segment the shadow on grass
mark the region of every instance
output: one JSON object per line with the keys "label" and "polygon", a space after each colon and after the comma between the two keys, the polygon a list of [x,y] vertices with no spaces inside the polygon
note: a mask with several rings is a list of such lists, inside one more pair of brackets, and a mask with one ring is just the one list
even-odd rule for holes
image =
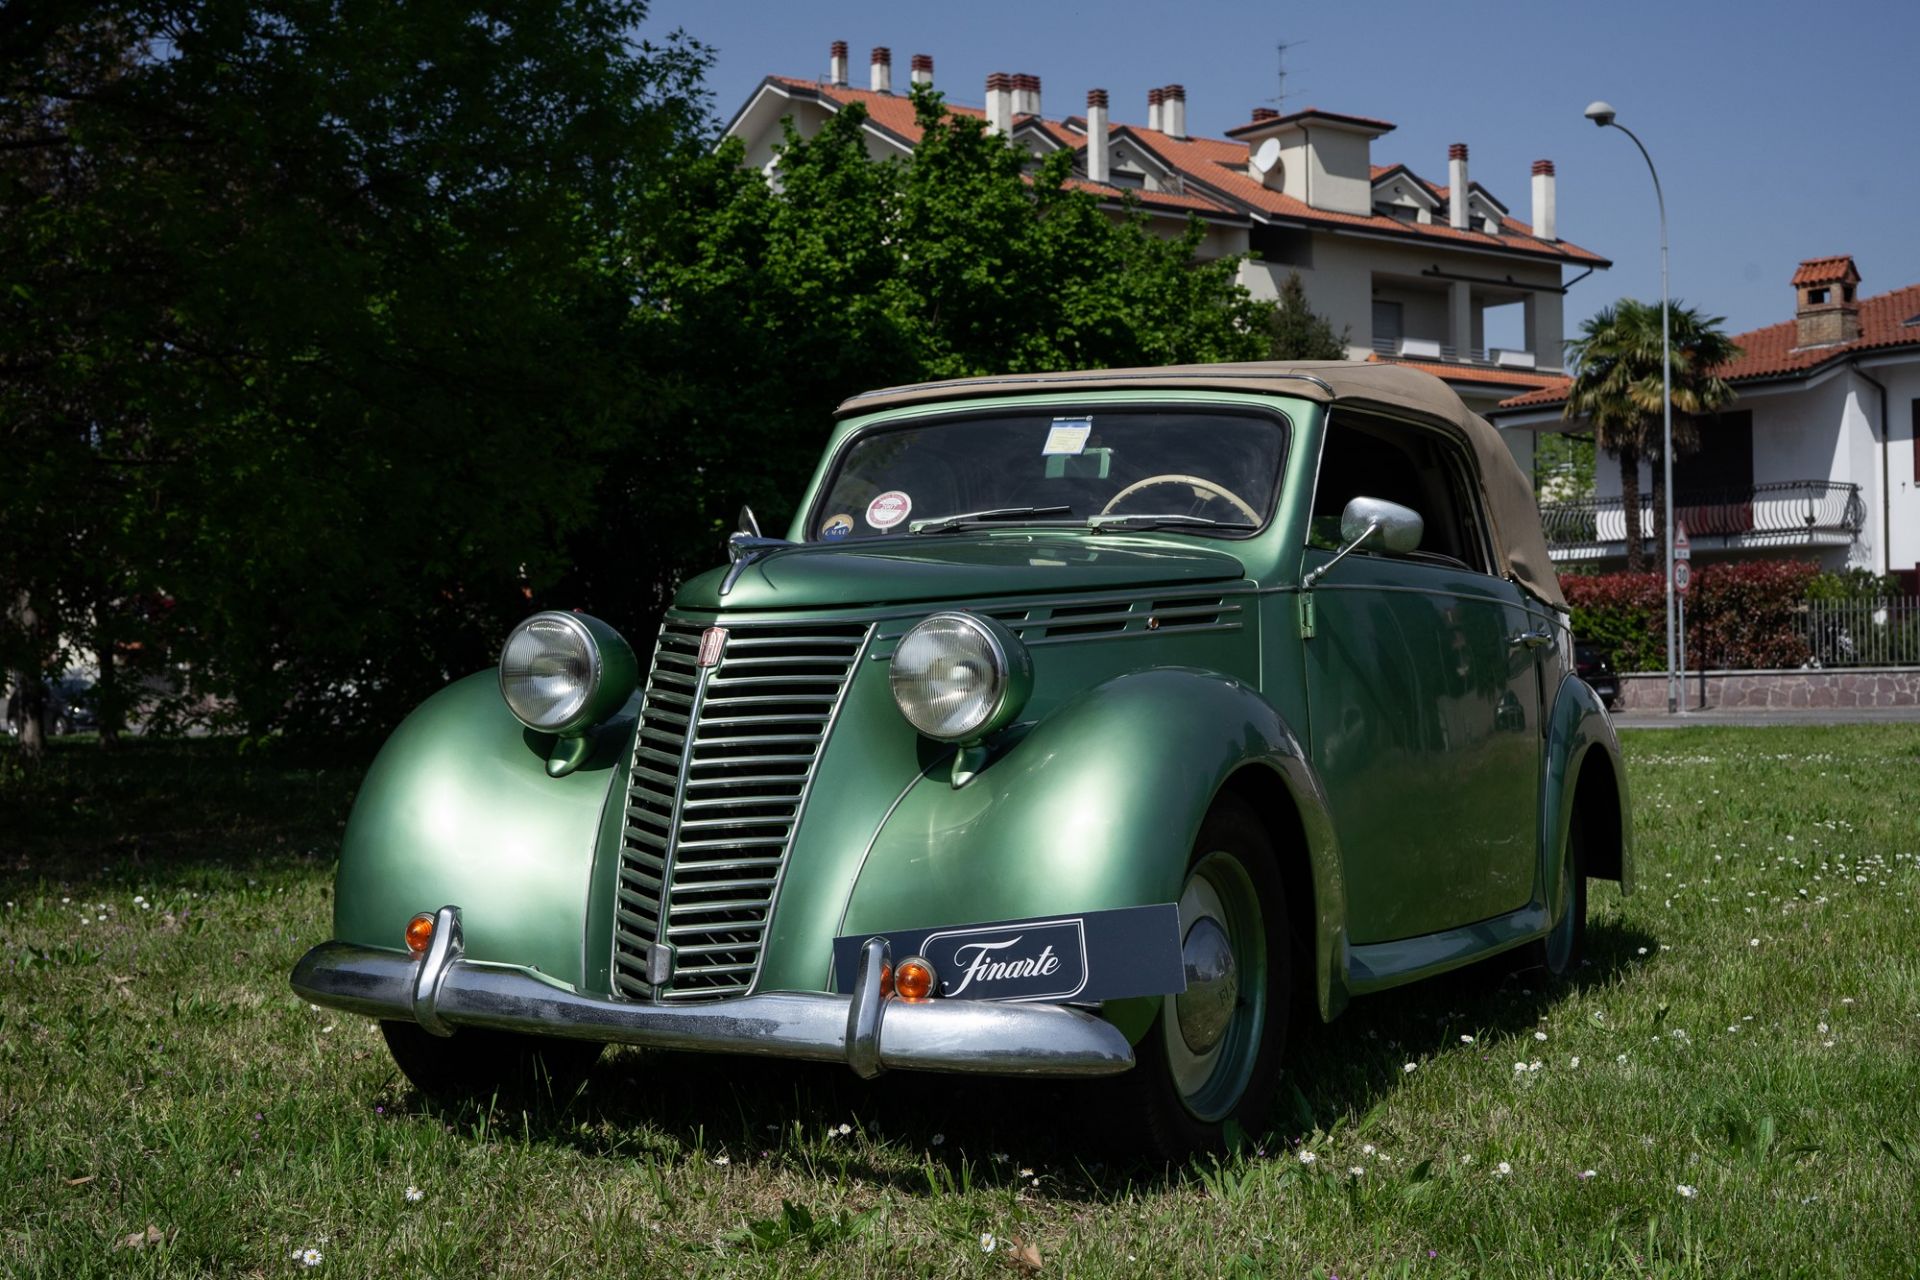
{"label": "shadow on grass", "polygon": [[[1130,1145],[1134,1120],[1103,1082],[1005,1079],[897,1072],[863,1083],[842,1066],[622,1048],[603,1056],[584,1090],[572,1098],[491,1116],[486,1129],[507,1139],[560,1144],[599,1158],[631,1158],[644,1154],[671,1164],[727,1156],[731,1161],[779,1160],[819,1177],[856,1178],[914,1195],[938,1193],[961,1184],[1013,1186],[1038,1174],[1049,1197],[1100,1202],[1195,1179],[1193,1166],[1154,1165]],[[1532,1031],[1570,992],[1614,981],[1654,940],[1637,931],[1607,922],[1589,930],[1587,963],[1563,980],[1536,969],[1515,971],[1513,957],[1500,957],[1406,988],[1359,999],[1333,1024],[1296,1027],[1272,1131],[1247,1144],[1250,1156],[1284,1154],[1304,1133],[1363,1115],[1407,1082],[1404,1064],[1451,1052],[1512,1054],[1497,1042],[1518,1039],[1533,1057]],[[415,1108],[480,1132],[481,1108],[442,1108],[408,1093]],[[864,1142],[829,1133],[848,1124]]]}
{"label": "shadow on grass", "polygon": [[307,873],[337,856],[339,836],[372,750],[366,746],[245,747],[237,738],[128,739],[110,750],[89,739],[60,738],[51,742],[41,763],[28,767],[10,742],[0,747],[0,890],[20,896],[36,883],[211,886],[227,875],[296,867]]}

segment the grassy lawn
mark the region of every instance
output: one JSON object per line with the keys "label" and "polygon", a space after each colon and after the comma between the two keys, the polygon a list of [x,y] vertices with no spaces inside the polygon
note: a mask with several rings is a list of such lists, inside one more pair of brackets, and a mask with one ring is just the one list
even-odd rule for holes
{"label": "grassy lawn", "polygon": [[[0,1275],[937,1274],[1121,1275],[1410,1276],[1920,1275],[1920,819],[1920,725],[1813,729],[1699,729],[1628,735],[1642,892],[1595,891],[1590,964],[1570,982],[1481,970],[1359,1002],[1336,1024],[1301,1036],[1292,1055],[1291,1130],[1219,1166],[1168,1171],[1115,1162],[1062,1117],[1074,1089],[895,1075],[865,1087],[844,1070],[611,1051],[581,1096],[531,1114],[431,1108],[400,1081],[370,1024],[295,1000],[284,978],[301,952],[328,934],[331,857],[359,773],[355,765],[236,755],[231,743],[138,744],[115,757],[63,742],[35,775],[0,757]],[[1085,1121],[1124,1129],[1125,1114]]]}

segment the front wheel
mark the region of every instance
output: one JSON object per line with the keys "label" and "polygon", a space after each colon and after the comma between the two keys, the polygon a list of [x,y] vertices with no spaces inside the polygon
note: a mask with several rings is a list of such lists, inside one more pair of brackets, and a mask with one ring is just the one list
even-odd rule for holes
{"label": "front wheel", "polygon": [[1159,1016],[1136,1047],[1136,1068],[1117,1080],[1131,1096],[1125,1104],[1145,1121],[1145,1146],[1163,1159],[1180,1159],[1194,1152],[1224,1150],[1230,1125],[1251,1136],[1266,1130],[1286,1040],[1293,982],[1293,960],[1285,893],[1267,831],[1251,808],[1229,797],[1217,802],[1198,835],[1178,908],[1187,991],[1164,998]]}
{"label": "front wheel", "polygon": [[513,1102],[564,1101],[580,1088],[604,1047],[601,1043],[543,1037],[481,1028],[462,1028],[450,1037],[437,1037],[412,1022],[384,1021],[380,1024],[393,1060],[410,1082],[423,1094],[443,1102],[503,1100]]}

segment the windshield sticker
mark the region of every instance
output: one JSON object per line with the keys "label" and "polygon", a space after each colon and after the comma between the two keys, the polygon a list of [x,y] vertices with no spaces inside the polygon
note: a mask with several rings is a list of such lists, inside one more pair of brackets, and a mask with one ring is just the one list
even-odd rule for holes
{"label": "windshield sticker", "polygon": [[850,514],[840,513],[828,518],[821,527],[819,536],[824,539],[838,539],[847,537],[853,531],[854,521]]}
{"label": "windshield sticker", "polygon": [[912,503],[908,494],[902,491],[895,490],[881,493],[870,502],[865,515],[866,522],[873,528],[884,531],[901,524],[911,512]]}
{"label": "windshield sticker", "polygon": [[1092,429],[1091,418],[1060,418],[1052,421],[1042,452],[1044,456],[1076,456],[1082,453],[1086,447]]}

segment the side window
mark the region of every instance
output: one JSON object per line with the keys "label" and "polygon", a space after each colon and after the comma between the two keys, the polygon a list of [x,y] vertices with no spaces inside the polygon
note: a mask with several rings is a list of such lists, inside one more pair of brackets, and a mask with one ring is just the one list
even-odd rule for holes
{"label": "side window", "polygon": [[1364,496],[1395,502],[1421,514],[1425,527],[1420,548],[1406,558],[1462,565],[1477,572],[1488,573],[1488,542],[1475,471],[1465,446],[1443,431],[1396,420],[1336,410],[1329,421],[1309,529],[1309,545],[1331,550],[1341,546],[1340,516],[1353,497]]}

